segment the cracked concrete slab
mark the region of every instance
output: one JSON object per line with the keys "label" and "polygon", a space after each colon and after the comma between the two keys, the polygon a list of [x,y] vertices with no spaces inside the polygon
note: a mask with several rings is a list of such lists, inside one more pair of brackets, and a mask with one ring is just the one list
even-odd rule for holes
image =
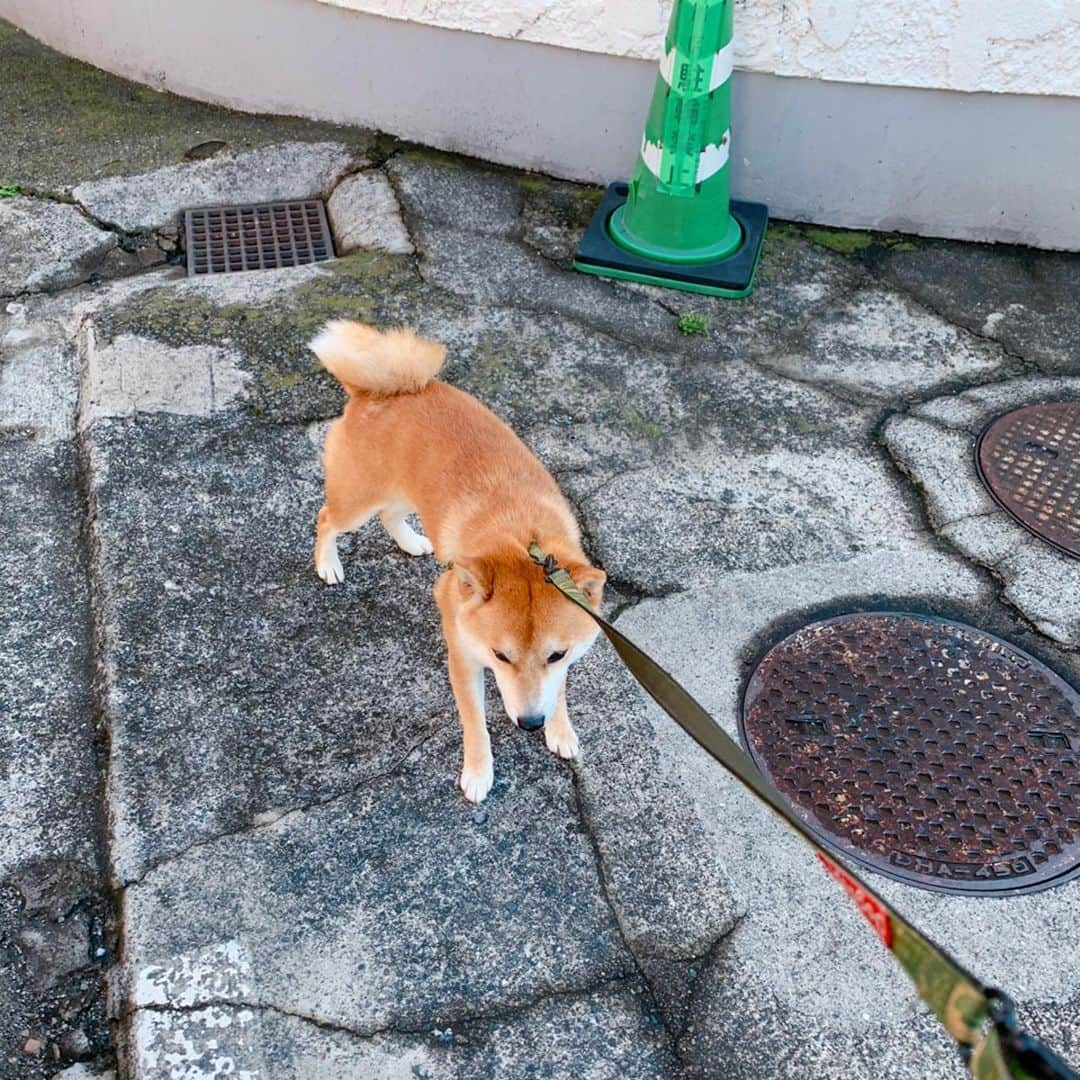
{"label": "cracked concrete slab", "polygon": [[[634,971],[597,879],[592,848],[578,823],[571,774],[541,743],[505,726],[494,731],[498,797],[482,812],[463,801],[455,788],[460,741],[455,724],[446,729],[413,751],[395,772],[358,786],[340,799],[180,853],[125,890],[124,910],[128,939],[121,1011],[163,1002],[185,1007],[226,1003],[271,1007],[364,1034],[388,1028],[424,1029],[519,1006],[548,994],[577,991]],[[169,917],[175,909],[186,912],[183,921]]]}
{"label": "cracked concrete slab", "polygon": [[79,542],[82,518],[76,456],[71,444],[38,443],[31,435],[1,435],[0,515],[7,524],[0,559],[4,616],[0,623],[0,708],[4,767],[0,779],[0,797],[5,809],[0,822],[0,877],[29,860],[60,857],[93,866],[95,862],[96,735],[90,691],[90,633],[84,559]]}
{"label": "cracked concrete slab", "polygon": [[618,917],[622,937],[649,984],[652,995],[669,1031],[680,1031],[687,1021],[697,975],[708,954],[731,932],[739,916],[735,892],[694,808],[688,805],[657,751],[652,721],[639,688],[613,652],[602,645],[588,654],[571,676],[569,698],[582,748],[576,768],[580,809],[595,843],[605,892]]}
{"label": "cracked concrete slab", "polygon": [[481,167],[464,167],[462,162],[452,156],[420,150],[407,150],[388,162],[387,170],[397,189],[408,218],[423,225],[429,237],[447,231],[461,230],[487,236],[509,236],[517,229],[523,194],[516,175],[506,170],[488,171]]}
{"label": "cracked concrete slab", "polygon": [[[462,299],[489,306],[504,306],[566,315],[616,339],[642,345],[673,345],[681,338],[674,318],[641,292],[582,275],[567,275],[516,238],[522,191],[511,176],[463,171],[441,158],[418,158],[400,157],[388,162],[387,170],[398,190],[419,251],[424,280]],[[455,192],[453,204],[448,201],[449,192]],[[690,341],[695,352],[703,348]]]}
{"label": "cracked concrete slab", "polygon": [[[778,424],[771,430],[776,449],[753,452],[726,443],[729,428],[719,424],[700,448],[679,450],[657,459],[654,465],[620,474],[579,499],[595,546],[609,572],[644,591],[678,591],[699,586],[724,571],[760,569],[851,554],[870,547],[899,547],[921,530],[908,497],[873,450],[836,444],[819,430],[813,440],[798,436],[786,441]],[[812,425],[842,427],[845,419],[839,409],[803,413]],[[798,395],[804,407],[813,405],[812,394]],[[768,407],[762,399],[762,422],[768,424]],[[573,476],[567,486],[574,491],[579,480]]]}
{"label": "cracked concrete slab", "polygon": [[322,369],[306,345],[330,318],[357,318],[385,325],[407,322],[434,326],[462,310],[419,282],[411,258],[379,252],[361,251],[319,266],[282,272],[223,275],[219,283],[155,277],[154,286],[97,308],[93,322],[100,343],[107,344],[126,334],[148,338],[173,348],[196,347],[227,350],[238,355],[241,370],[251,377],[244,400],[249,412],[263,422],[293,424],[322,420],[340,414],[344,397],[339,387]]}
{"label": "cracked concrete slab", "polygon": [[9,303],[5,315],[0,315],[0,430],[32,431],[40,441],[69,440],[74,433],[78,380],[78,359],[76,346],[64,327],[53,320],[29,311],[26,303]]}
{"label": "cracked concrete slab", "polygon": [[983,337],[1000,343],[1009,352],[1030,360],[1049,373],[1075,372],[1080,356],[1080,311],[1075,300],[1080,291],[1080,264],[1074,255],[1004,246],[931,242],[921,244],[914,250],[885,250],[874,262],[875,269],[886,282],[909,293],[943,317]]}
{"label": "cracked concrete slab", "polygon": [[1080,399],[1080,378],[1018,379],[926,402],[907,414],[891,417],[884,430],[884,441],[895,461],[921,490],[933,529],[969,558],[988,569],[1002,584],[1002,596],[1051,639],[1074,648],[1080,647],[1080,563],[1033,536],[997,505],[979,478],[973,460],[978,433],[997,415],[1031,402]]}
{"label": "cracked concrete slab", "polygon": [[150,413],[172,413],[191,416],[204,416],[227,409],[246,387],[247,376],[239,367],[239,358],[222,348],[191,347],[169,348],[153,340],[132,335],[120,335],[102,347],[98,346],[92,325],[85,335],[83,344],[86,385],[79,422],[85,426],[99,419],[124,417]]}
{"label": "cracked concrete slab", "polygon": [[[813,1013],[779,1002],[746,961],[720,954],[709,974],[707,988],[700,994],[698,1018],[680,1042],[680,1053],[689,1068],[735,1080],[756,1080],[764,1076],[778,1080],[846,1080],[851,1077],[925,1078],[929,1080],[958,1080],[967,1074],[954,1044],[927,1010],[902,999],[908,984],[880,988],[886,1001],[893,1003],[894,1017],[875,1023],[867,1013],[859,1027],[852,1029],[838,1025],[822,1037],[818,1019]],[[1069,1053],[1075,1042],[1080,1020],[1080,1007],[1069,1002],[1021,1005],[1019,1012],[1024,1030]],[[791,1031],[803,1032],[797,1046],[792,1045]],[[851,933],[866,932],[861,922],[851,926]],[[827,986],[817,993],[819,999],[832,993]],[[716,1072],[715,1062],[723,1060],[723,1073]],[[836,957],[846,967],[851,957]]]}
{"label": "cracked concrete slab", "polygon": [[638,957],[688,961],[701,956],[734,927],[737,918],[731,885],[714,853],[706,843],[706,829],[671,792],[672,783],[655,748],[653,720],[638,686],[612,651],[602,646],[595,649],[572,675],[570,699],[589,703],[578,728],[582,743],[581,761],[577,766],[584,812],[597,841],[605,880],[627,941]]}
{"label": "cracked concrete slab", "polygon": [[[81,542],[84,514],[77,450],[72,443],[74,392],[61,396],[65,381],[74,382],[73,352],[68,342],[56,339],[55,326],[39,326],[21,310],[0,320],[0,417],[18,430],[0,430],[0,520],[4,521],[0,554],[0,1045],[0,1073],[11,1078],[41,1076],[43,1062],[96,1056],[108,1050],[109,1032],[105,1017],[102,970],[108,958],[107,931],[109,917],[99,851],[101,738],[92,692],[92,637],[86,558]],[[36,377],[40,383],[21,394],[22,381]]]}
{"label": "cracked concrete slab", "polygon": [[344,175],[368,163],[354,148],[335,142],[305,142],[291,141],[242,152],[226,150],[209,158],[166,166],[142,174],[89,180],[72,188],[72,196],[99,221],[130,232],[148,232],[177,222],[182,209],[221,203],[233,204],[328,196]]}
{"label": "cracked concrete slab", "polygon": [[89,430],[95,534],[102,580],[102,623],[110,644],[107,696],[113,759],[110,780],[114,870],[122,882],[139,878],[149,866],[200,840],[250,825],[258,818],[341,793],[391,768],[448,713],[444,672],[431,659],[442,647],[429,591],[437,573],[431,562],[410,560],[372,530],[343,547],[350,580],[339,591],[325,588],[311,566],[312,529],[322,493],[318,451],[303,428],[272,428],[237,419],[151,416],[130,421],[98,420]]}
{"label": "cracked concrete slab", "polygon": [[908,398],[945,384],[988,378],[1009,361],[1002,349],[963,331],[937,315],[888,290],[868,287],[816,319],[809,331],[809,353],[781,353],[760,359],[765,366],[792,377],[864,397],[882,400]]}
{"label": "cracked concrete slab", "polygon": [[0,269],[0,297],[69,287],[84,281],[102,266],[107,255],[117,247],[117,237],[88,220],[76,207],[69,204],[21,196],[0,198],[0,249],[5,254]]}
{"label": "cracked concrete slab", "polygon": [[317,1026],[301,1018],[266,1009],[214,1006],[183,1013],[143,1011],[134,1020],[133,1055],[139,1075],[154,1079],[172,1076],[175,1060],[197,1062],[205,1071],[247,1071],[270,1080],[290,1080],[295,1077],[331,1075],[342,1080],[411,1080],[418,1075],[436,1080],[507,1080],[529,1074],[572,1075],[590,1080],[647,1079],[678,1076],[677,1063],[665,1045],[657,1024],[643,1006],[644,989],[639,983],[627,980],[589,993],[546,999],[514,1015],[437,1027],[422,1034],[385,1033],[366,1038]]}

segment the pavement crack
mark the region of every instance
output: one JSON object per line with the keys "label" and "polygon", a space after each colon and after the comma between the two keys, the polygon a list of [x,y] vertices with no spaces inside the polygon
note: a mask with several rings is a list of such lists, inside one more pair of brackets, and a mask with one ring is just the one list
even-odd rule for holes
{"label": "pavement crack", "polygon": [[611,611],[606,620],[613,624],[623,615],[645,601],[659,601],[688,592],[687,586],[670,584],[653,587],[645,587],[634,581],[609,575],[607,585],[619,594],[622,598]]}
{"label": "pavement crack", "polygon": [[[109,906],[109,917],[106,929],[106,944],[113,958],[123,955],[124,940],[123,895],[111,875],[109,794],[112,763],[111,727],[108,714],[109,653],[109,636],[104,614],[102,563],[99,538],[95,526],[97,514],[93,463],[87,433],[80,430],[77,421],[73,440],[76,462],[76,481],[81,512],[80,534],[83,568],[86,580],[90,634],[90,648],[87,663],[95,731],[94,746],[97,775],[94,812],[97,836],[96,851],[101,890]],[[86,376],[85,352],[82,347],[81,333],[74,334],[79,354],[79,396],[81,400]],[[109,1052],[115,1062],[116,1052],[114,1044]]]}
{"label": "pavement crack", "polygon": [[116,224],[105,220],[95,215],[82,203],[68,193],[49,191],[44,189],[26,188],[21,191],[22,195],[40,201],[72,206],[90,223],[102,231],[113,233],[121,238],[121,246],[126,250],[133,250],[128,245],[148,240],[156,236],[155,231],[127,230]]}
{"label": "pavement crack", "polygon": [[[1002,521],[1009,519],[1003,510],[994,507],[939,523],[935,521],[930,509],[930,499],[926,488],[910,465],[894,453],[886,443],[886,460],[896,474],[917,496],[917,512],[921,517],[924,535],[942,551],[965,561],[984,581],[989,592],[1029,630],[1041,638],[1045,638],[1057,648],[1074,652],[1078,647],[1049,633],[1009,595],[1010,583],[1000,568],[1029,542],[1029,535],[1017,524],[1017,539],[1003,552],[994,557],[981,554],[967,543],[961,543],[949,532],[964,523],[1001,516]],[[945,431],[954,432],[958,429],[947,428],[931,419],[917,417],[922,421]],[[888,416],[876,430],[881,431],[888,420]]]}
{"label": "pavement crack", "polygon": [[582,830],[590,846],[593,855],[600,892],[611,913],[624,948],[633,963],[637,973],[648,995],[651,1011],[664,1031],[669,1050],[675,1059],[679,1060],[677,1033],[672,1031],[653,984],[631,940],[620,911],[610,891],[603,854],[588,811],[583,779],[580,764],[572,763],[571,768],[575,806]]}
{"label": "pavement crack", "polygon": [[873,266],[864,263],[867,270],[878,284],[893,290],[924,312],[934,316],[963,334],[975,340],[996,346],[1004,356],[1022,366],[1026,374],[1034,373],[1038,370],[1037,366],[1025,356],[1006,345],[1002,340],[980,329],[975,328],[954,318],[927,297],[919,295],[899,280],[881,275]]}
{"label": "pavement crack", "polygon": [[808,387],[815,391],[846,405],[862,408],[866,407],[868,394],[855,391],[850,392],[825,378],[820,379],[807,375],[794,374],[790,369],[774,367],[751,352],[744,357],[745,361],[750,367],[771,377]]}
{"label": "pavement crack", "polygon": [[572,986],[546,988],[517,1002],[481,1010],[453,1009],[440,1012],[437,1006],[427,1015],[372,1025],[352,1024],[330,1019],[305,1010],[269,1003],[230,998],[208,998],[196,1002],[131,1004],[116,1017],[121,1022],[128,1022],[141,1011],[162,1015],[196,1015],[207,1010],[222,1009],[270,1013],[309,1024],[321,1030],[365,1040],[391,1036],[439,1038],[441,1028],[467,1028],[482,1024],[520,1020],[535,1010],[552,1003],[584,999],[605,990],[639,980],[639,972],[629,969]]}
{"label": "pavement crack", "polygon": [[403,152],[399,149],[387,156],[378,168],[386,178],[396,201],[402,224],[413,250],[412,260],[417,276],[424,284],[447,295],[457,295],[431,282],[423,272],[422,261],[422,248],[419,242],[413,216],[399,178],[394,169],[386,167],[392,159],[399,156]]}
{"label": "pavement crack", "polygon": [[937,527],[939,532],[952,527],[976,520],[999,516],[1002,512],[996,507],[985,511],[963,515],[959,517],[943,522]]}
{"label": "pavement crack", "polygon": [[220,831],[199,839],[146,865],[138,876],[122,881],[123,888],[142,886],[149,876],[162,868],[183,858],[191,853],[229,839],[259,832],[282,824],[290,820],[350,798],[359,792],[399,772],[413,754],[442,733],[443,725],[435,722],[445,714],[440,712],[428,722],[436,723],[434,727],[408,745],[391,765],[376,773],[366,776],[344,789],[327,796],[296,807],[291,807],[280,812],[267,812],[237,828]]}
{"label": "pavement crack", "polygon": [[627,467],[605,474],[604,478],[576,497],[575,504],[579,507],[589,502],[597,495],[616,481],[635,474],[646,472],[656,469],[656,462],[652,461],[640,465]]}
{"label": "pavement crack", "polygon": [[694,1025],[703,994],[708,983],[708,976],[718,963],[721,952],[746,918],[746,910],[739,910],[734,913],[732,924],[723,934],[719,935],[698,955],[687,960],[687,965],[698,969],[683,1010],[683,1020],[678,1032],[674,1034],[677,1058],[683,1061],[681,1044]]}
{"label": "pavement crack", "polygon": [[[429,257],[426,246],[416,241],[409,209],[401,203],[402,218],[415,250],[416,265],[419,277],[425,285],[457,303],[463,302],[480,311],[507,311],[563,320],[595,337],[600,338],[626,349],[648,349],[665,358],[683,359],[683,355],[676,342],[628,338],[620,334],[610,320],[590,321],[580,314],[551,304],[540,304],[503,298],[489,302],[479,300],[473,295],[456,291],[432,278],[425,265]],[[525,253],[538,259],[553,273],[569,276],[570,272],[520,238],[509,238]],[[594,284],[607,286],[612,291],[617,287],[607,279],[593,278]],[[462,237],[471,235],[462,231]]]}

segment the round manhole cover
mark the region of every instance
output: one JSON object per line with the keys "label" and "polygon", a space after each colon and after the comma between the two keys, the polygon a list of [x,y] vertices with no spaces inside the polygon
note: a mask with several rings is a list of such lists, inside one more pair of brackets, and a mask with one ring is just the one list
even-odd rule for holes
{"label": "round manhole cover", "polygon": [[955,893],[1014,894],[1058,885],[1080,869],[1080,694],[1044,665],[1010,644],[964,624],[909,614],[863,612],[812,624],[787,637],[764,656],[747,687],[739,726],[754,761],[827,848],[879,872],[925,888]]}
{"label": "round manhole cover", "polygon": [[1023,407],[997,418],[983,432],[979,440],[976,457],[979,474],[996,501],[1028,530],[1068,554],[1080,558],[1080,403],[1057,402]]}

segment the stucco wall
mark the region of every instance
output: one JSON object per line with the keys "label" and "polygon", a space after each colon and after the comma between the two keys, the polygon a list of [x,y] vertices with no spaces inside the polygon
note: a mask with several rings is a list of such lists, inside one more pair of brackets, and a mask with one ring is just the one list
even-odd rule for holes
{"label": "stucco wall", "polygon": [[[1080,0],[846,0],[736,0],[737,65],[744,70],[869,84],[961,90],[1080,96]],[[396,19],[619,56],[657,59],[671,0],[321,0],[336,5]]]}

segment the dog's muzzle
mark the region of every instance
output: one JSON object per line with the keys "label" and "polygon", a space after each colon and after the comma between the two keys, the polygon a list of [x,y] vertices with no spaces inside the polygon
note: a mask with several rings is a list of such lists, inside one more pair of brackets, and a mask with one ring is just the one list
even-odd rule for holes
{"label": "dog's muzzle", "polygon": [[541,714],[532,715],[519,716],[517,720],[518,725],[523,729],[527,731],[534,731],[543,727],[545,723],[545,717]]}

